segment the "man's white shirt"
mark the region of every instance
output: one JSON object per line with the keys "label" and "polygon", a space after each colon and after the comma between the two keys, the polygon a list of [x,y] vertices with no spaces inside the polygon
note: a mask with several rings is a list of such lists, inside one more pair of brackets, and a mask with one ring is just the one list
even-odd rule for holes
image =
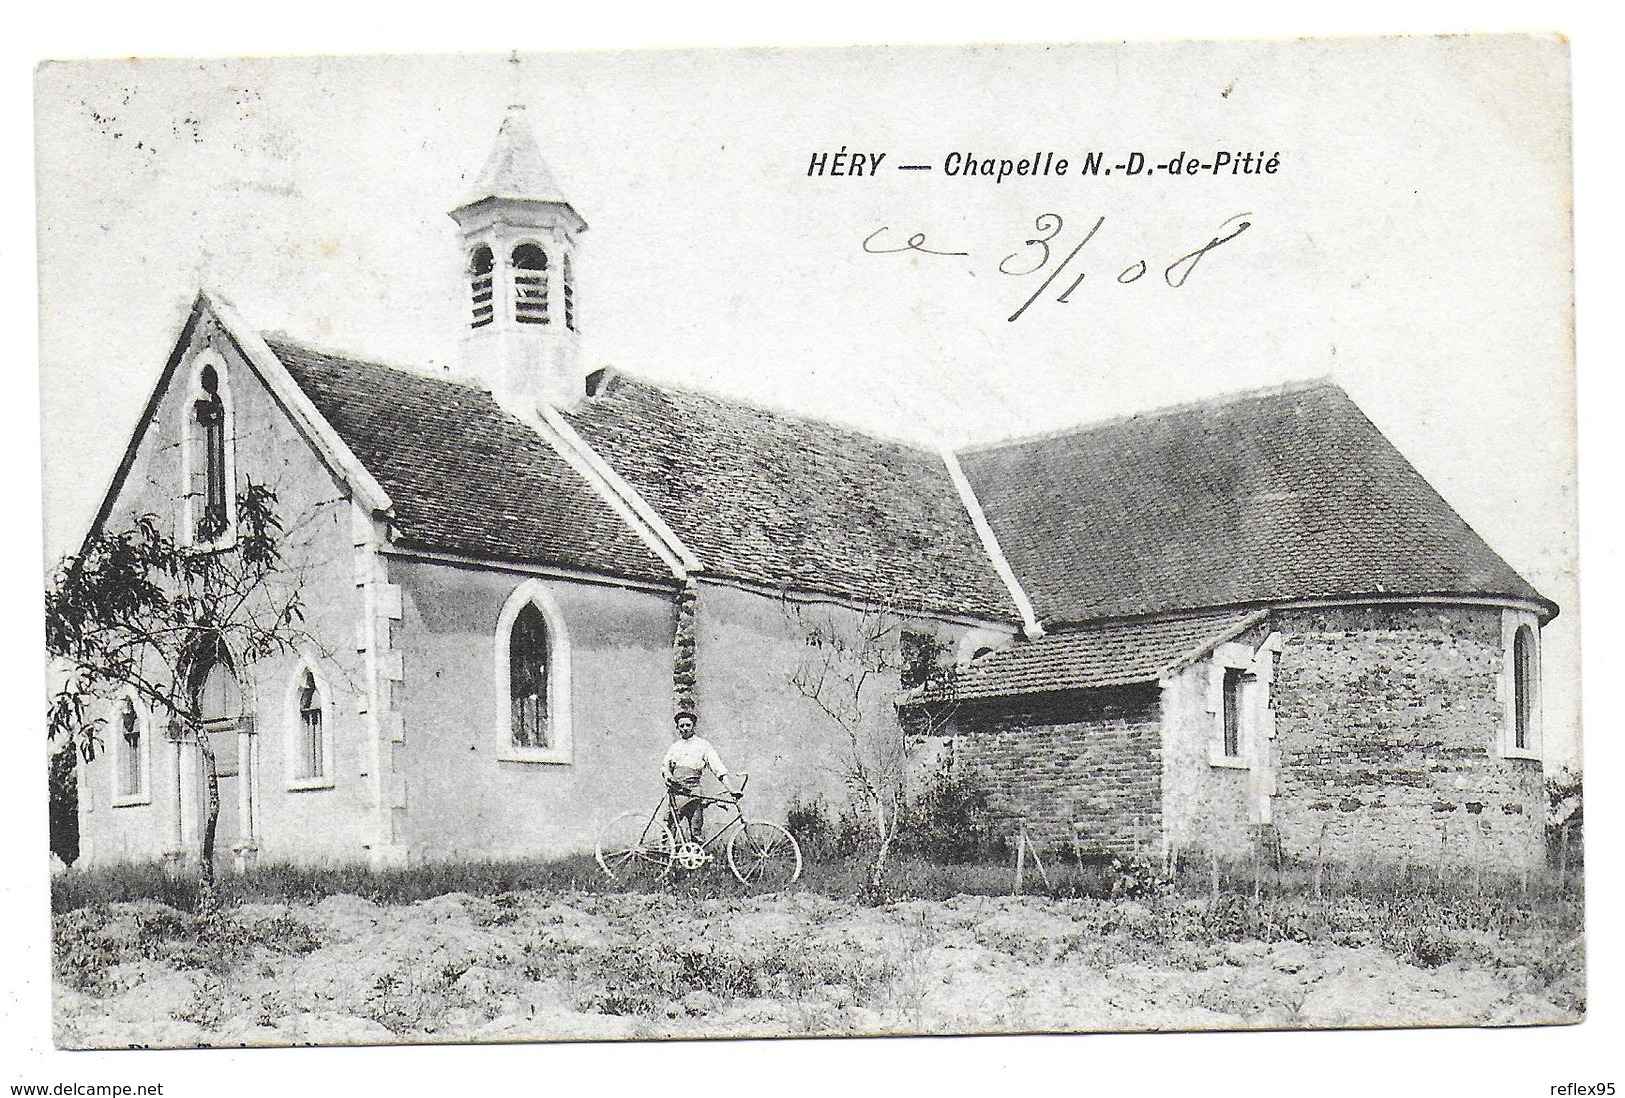
{"label": "man's white shirt", "polygon": [[708,766],[719,779],[726,777],[727,770],[712,744],[697,734],[687,739],[680,739],[672,743],[664,758],[663,769],[665,776],[678,779],[695,778]]}

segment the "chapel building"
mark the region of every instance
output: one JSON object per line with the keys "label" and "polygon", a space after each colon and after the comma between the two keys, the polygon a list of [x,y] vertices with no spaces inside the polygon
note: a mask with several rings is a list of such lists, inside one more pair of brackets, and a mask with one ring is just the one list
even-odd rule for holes
{"label": "chapel building", "polygon": [[[1322,381],[1215,400],[956,453],[924,449],[606,368],[585,372],[578,351],[585,293],[574,272],[588,224],[559,187],[518,110],[504,119],[487,165],[451,216],[462,241],[466,370],[449,376],[378,364],[254,330],[218,295],[199,293],[95,520],[99,530],[157,513],[198,551],[234,552],[236,492],[251,481],[275,489],[311,640],[294,654],[255,661],[222,646],[200,654],[188,677],[219,764],[222,806],[216,850],[223,864],[550,857],[588,848],[603,819],[653,799],[675,708],[693,705],[733,769],[751,773],[751,813],[783,819],[793,803],[845,804],[846,735],[795,681],[811,645],[885,620],[893,673],[862,700],[865,735],[889,736],[923,765],[949,765],[985,791],[1002,828],[1075,849],[1245,856],[1262,838],[1285,857],[1535,866],[1543,855],[1539,629],[1558,612],[1471,529],[1336,385]],[[80,770],[81,858],[88,863],[198,857],[203,811],[200,754],[129,695],[111,699],[106,750]],[[940,651],[954,673],[909,682],[910,654]]]}

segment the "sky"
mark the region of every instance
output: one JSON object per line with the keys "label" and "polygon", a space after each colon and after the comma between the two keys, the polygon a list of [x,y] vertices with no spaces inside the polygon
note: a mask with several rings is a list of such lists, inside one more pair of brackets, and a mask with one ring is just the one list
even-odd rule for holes
{"label": "sky", "polygon": [[[256,326],[357,355],[426,370],[459,370],[465,304],[450,210],[482,165],[507,104],[519,102],[565,192],[588,222],[577,274],[584,361],[822,417],[923,444],[991,441],[1309,377],[1334,378],[1491,545],[1565,610],[1545,635],[1548,755],[1576,760],[1575,501],[1566,48],[1553,37],[819,51],[671,52],[78,63],[42,67],[38,80],[42,392],[47,559],[70,550],[83,532],[199,285],[225,296]],[[988,159],[1049,165],[1049,174],[977,176],[951,168]],[[1210,166],[1197,174],[1133,171],[1136,154],[1153,166],[1184,156]],[[867,172],[834,176],[859,152]]]}
{"label": "sky", "polygon": [[[713,59],[671,69],[644,89],[608,77],[621,46],[1186,39],[1561,29],[1574,37],[1585,562],[1588,753],[1592,914],[1608,912],[1617,893],[1617,751],[1608,714],[1621,602],[1617,521],[1619,286],[1617,15],[1591,3],[1410,0],[1285,8],[1277,3],[934,7],[930,17],[877,5],[565,8],[528,24],[287,0],[276,11],[176,3],[154,8],[87,2],[14,19],[2,44],[0,117],[14,154],[0,230],[0,270],[23,327],[39,289],[38,420],[26,354],[0,433],[17,469],[45,453],[49,558],[77,538],[200,281],[219,286],[257,324],[404,364],[455,362],[454,254],[444,213],[484,155],[512,86],[503,58],[513,45],[596,49],[594,63],[526,57],[520,89],[551,162],[593,228],[583,243],[588,355],[644,374],[851,421],[901,436],[996,437],[1297,377],[1331,374],[1498,551],[1564,607],[1546,635],[1548,658],[1576,639],[1567,317],[1549,299],[1567,276],[1551,151],[1565,143],[1545,77],[1530,86],[1526,57],[1472,63],[1473,79],[1436,81],[1438,56],[1410,68],[1312,59],[1278,65],[1194,59],[1146,69],[1116,49],[1062,80],[1027,57],[925,78],[869,61],[795,81],[785,68],[750,83]],[[1603,921],[1588,944],[1593,1002],[1585,1026],[1536,1030],[1063,1038],[142,1054],[51,1051],[45,883],[30,852],[45,849],[43,795],[24,735],[0,778],[9,836],[0,1050],[6,1082],[164,1081],[167,1094],[339,1094],[389,1085],[409,1094],[538,1079],[599,1094],[644,1093],[677,1077],[820,1095],[832,1089],[962,1092],[1256,1093],[1260,1071],[1323,1095],[1440,1091],[1524,1095],[1616,1076],[1620,949]],[[1290,184],[1238,179],[1181,195],[1147,179],[1138,186],[952,186],[940,173],[810,187],[801,174],[812,151],[887,146],[892,157],[942,157],[954,147],[1248,147],[1258,139],[1280,147]],[[1085,295],[1004,321],[1034,286],[995,270],[1040,212],[1060,212],[1069,235],[1108,215],[1095,280],[1116,276],[1106,259],[1167,250],[1246,209],[1255,228],[1206,260],[1177,297]],[[347,60],[343,93],[276,92],[273,112],[237,106],[236,89],[277,86],[227,62],[180,65],[124,105],[118,87],[164,66],[121,64],[86,87],[28,75],[40,58],[438,51],[481,52],[481,63],[456,68],[415,60],[368,80]],[[75,92],[146,122],[156,144],[179,120],[206,112],[210,136],[140,157],[87,122]],[[857,242],[882,223],[977,253],[975,266],[861,255]],[[8,541],[12,620],[37,622],[39,542]],[[12,694],[37,692],[38,625],[12,636]],[[0,477],[9,514],[26,525],[41,513],[39,481]],[[38,137],[40,223],[24,154]]]}

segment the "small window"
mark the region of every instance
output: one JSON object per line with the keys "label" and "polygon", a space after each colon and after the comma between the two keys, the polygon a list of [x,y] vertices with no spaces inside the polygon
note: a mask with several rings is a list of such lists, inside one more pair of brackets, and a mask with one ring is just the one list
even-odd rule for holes
{"label": "small window", "polygon": [[546,324],[551,321],[548,314],[547,277],[548,263],[545,251],[535,243],[523,243],[514,248],[511,256],[513,271],[515,320],[524,324]]}
{"label": "small window", "polygon": [[296,777],[308,779],[325,777],[327,768],[324,734],[323,699],[313,673],[306,667],[300,678],[297,695],[299,722],[299,737],[296,760]]}
{"label": "small window", "polygon": [[541,612],[534,604],[526,604],[515,618],[509,642],[509,668],[511,743],[515,748],[550,748],[548,716],[548,640],[546,624]]}
{"label": "small window", "polygon": [[307,659],[301,661],[287,688],[285,710],[284,772],[290,790],[333,789],[335,772],[333,696],[327,684],[315,670],[315,664]]}
{"label": "small window", "polygon": [[472,313],[471,328],[478,328],[491,324],[494,318],[493,282],[494,258],[492,250],[487,245],[480,245],[471,253],[468,272],[470,281]]}
{"label": "small window", "polygon": [[205,543],[215,541],[226,532],[228,519],[228,486],[225,432],[225,406],[219,391],[219,378],[214,366],[205,366],[200,376],[202,395],[194,402],[194,415],[200,429],[201,457],[203,465],[203,506],[196,518],[195,541]]}
{"label": "small window", "polygon": [[122,798],[138,798],[144,794],[144,763],[141,722],[133,700],[127,697],[121,700],[117,712],[117,730],[120,742],[119,756],[117,761],[118,781],[117,793]]}
{"label": "small window", "polygon": [[1535,707],[1535,679],[1536,671],[1533,632],[1528,625],[1520,625],[1514,634],[1513,653],[1513,689],[1514,693],[1513,716],[1513,747],[1520,752],[1534,751]]}
{"label": "small window", "polygon": [[567,330],[576,331],[576,326],[573,299],[573,282],[572,263],[570,253],[565,253],[562,262],[562,279],[565,322]]}
{"label": "small window", "polygon": [[1222,688],[1222,729],[1223,739],[1222,748],[1225,758],[1240,758],[1244,686],[1248,677],[1241,668],[1224,668]]}
{"label": "small window", "polygon": [[[1237,640],[1218,644],[1204,671],[1205,707],[1210,717],[1207,751],[1209,765],[1216,768],[1253,771],[1266,778],[1270,773],[1271,742],[1275,724],[1269,688],[1274,679],[1274,658],[1280,650],[1279,634],[1272,634],[1258,647]],[[1268,822],[1269,811],[1267,797],[1253,814],[1253,822]]]}

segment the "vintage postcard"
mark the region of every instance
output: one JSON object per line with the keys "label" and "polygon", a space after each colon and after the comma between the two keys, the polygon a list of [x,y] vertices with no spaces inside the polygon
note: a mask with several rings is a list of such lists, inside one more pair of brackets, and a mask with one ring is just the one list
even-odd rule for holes
{"label": "vintage postcard", "polygon": [[54,1037],[64,1049],[1570,1024],[1585,1017],[1568,46],[1558,37],[1471,36],[1255,42],[50,62],[36,76],[51,771]]}

